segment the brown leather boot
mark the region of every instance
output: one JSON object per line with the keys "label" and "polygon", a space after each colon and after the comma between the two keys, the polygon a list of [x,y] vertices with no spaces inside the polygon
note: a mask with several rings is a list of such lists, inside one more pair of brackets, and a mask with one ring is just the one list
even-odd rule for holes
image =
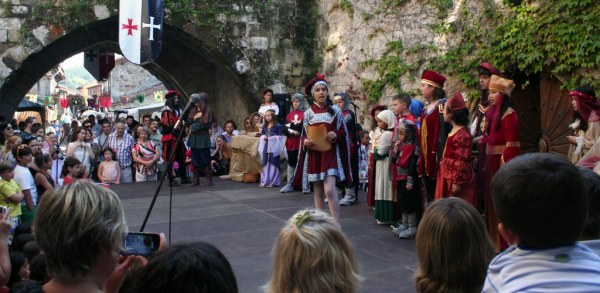
{"label": "brown leather boot", "polygon": [[192,182],[192,186],[196,186],[199,185],[199,177],[200,173],[199,170],[194,169]]}
{"label": "brown leather boot", "polygon": [[212,178],[212,168],[210,167],[205,167],[204,172],[206,177],[206,181],[205,186],[211,186],[213,185]]}

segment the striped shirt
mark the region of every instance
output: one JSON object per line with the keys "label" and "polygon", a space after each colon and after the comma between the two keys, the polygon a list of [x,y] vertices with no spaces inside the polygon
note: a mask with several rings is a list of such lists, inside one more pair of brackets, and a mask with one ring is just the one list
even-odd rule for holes
{"label": "striped shirt", "polygon": [[116,154],[116,158],[115,159],[123,170],[132,165],[132,157],[131,153],[134,142],[134,138],[126,132],[123,134],[122,139],[117,139],[116,131],[109,135],[108,140],[108,146],[114,150]]}
{"label": "striped shirt", "polygon": [[489,266],[483,292],[600,292],[600,257],[583,244],[576,244],[545,250],[529,250],[520,248],[516,246],[512,246],[492,260]]}

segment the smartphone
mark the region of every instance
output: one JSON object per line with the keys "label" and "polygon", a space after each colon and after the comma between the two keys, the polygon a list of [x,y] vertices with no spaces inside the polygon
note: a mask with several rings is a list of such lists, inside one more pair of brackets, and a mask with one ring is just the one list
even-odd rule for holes
{"label": "smartphone", "polygon": [[134,232],[129,232],[124,239],[123,242],[124,252],[123,250],[124,255],[135,255],[146,256],[151,255],[158,249],[160,241],[160,235],[152,233]]}
{"label": "smartphone", "polygon": [[7,207],[3,206],[0,206],[0,214],[5,214],[7,211]]}

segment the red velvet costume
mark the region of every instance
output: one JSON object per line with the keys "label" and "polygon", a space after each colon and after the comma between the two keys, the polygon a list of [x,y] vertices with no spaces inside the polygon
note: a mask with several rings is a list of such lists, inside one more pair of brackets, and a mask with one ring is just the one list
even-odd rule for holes
{"label": "red velvet costume", "polygon": [[[302,122],[304,115],[304,111],[300,110],[295,110],[287,114],[286,119],[286,124],[290,124],[290,128],[297,131],[301,132]],[[300,146],[300,136],[288,136],[286,142],[286,147],[287,151],[291,151],[298,150]],[[298,127],[295,126],[298,125]]]}
{"label": "red velvet costume", "polygon": [[[471,163],[471,153],[472,145],[471,136],[466,128],[462,127],[456,133],[448,136],[443,156],[440,162],[436,186],[435,199],[450,197],[459,197],[469,202],[475,207],[477,207],[476,185],[475,176]],[[456,194],[451,192],[452,184],[457,184],[461,186],[460,191]]]}
{"label": "red velvet costume", "polygon": [[421,120],[420,137],[419,135],[420,152],[421,156],[419,161],[418,170],[419,175],[426,175],[432,178],[437,177],[438,163],[438,153],[443,150],[438,150],[438,140],[440,128],[440,119],[442,119],[439,110],[439,106],[443,107],[445,103],[438,103],[438,104],[431,113],[427,113],[427,108],[422,112],[420,120]]}
{"label": "red velvet costume", "polygon": [[486,185],[487,189],[484,195],[484,209],[486,224],[491,237],[496,244],[496,248],[502,250],[509,247],[499,234],[497,228],[498,222],[492,200],[490,187],[492,178],[495,174],[504,164],[520,154],[519,131],[518,132],[519,124],[518,116],[516,112],[505,114],[500,123],[500,127],[496,130],[488,124],[489,133],[489,137],[487,141],[486,154],[485,171]]}

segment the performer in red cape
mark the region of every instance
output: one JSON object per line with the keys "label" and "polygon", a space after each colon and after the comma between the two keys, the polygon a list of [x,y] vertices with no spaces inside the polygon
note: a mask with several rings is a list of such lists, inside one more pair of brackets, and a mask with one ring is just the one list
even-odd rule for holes
{"label": "performer in red cape", "polygon": [[300,145],[300,137],[302,130],[302,123],[304,115],[306,101],[303,94],[297,93],[291,97],[291,112],[287,114],[285,121],[286,122],[287,132],[286,148],[288,160],[287,173],[287,184],[279,192],[285,193],[294,191],[292,184],[294,176],[294,171],[297,165],[297,162]]}
{"label": "performer in red cape", "polygon": [[[163,145],[162,159],[167,163],[171,152],[175,151],[175,161],[178,162],[179,166],[185,166],[185,146],[182,140],[177,149],[174,148],[179,134],[180,129],[174,129],[174,127],[181,114],[180,101],[180,96],[175,90],[170,90],[165,95],[165,105],[161,114],[161,122],[162,126],[161,130],[162,136],[161,141]],[[191,183],[184,167],[177,169],[177,176],[173,176],[172,170],[167,170],[169,181],[171,185],[178,185],[181,183]]]}
{"label": "performer in red cape", "polygon": [[498,232],[498,222],[492,200],[491,196],[490,187],[491,180],[501,166],[515,157],[520,154],[519,129],[519,120],[517,112],[512,108],[510,100],[510,95],[515,86],[512,80],[500,77],[496,75],[492,75],[489,87],[490,94],[488,98],[489,102],[489,108],[486,113],[487,128],[482,141],[487,144],[486,151],[485,173],[486,185],[485,183],[486,190],[484,194],[484,212],[486,224],[491,237],[495,244],[495,249],[497,253],[509,247],[507,243]]}
{"label": "performer in red cape", "polygon": [[[344,122],[342,109],[335,105],[331,105],[328,96],[328,85],[323,75],[318,74],[305,86],[305,93],[313,97],[314,101],[313,105],[305,112],[303,122],[303,130],[299,157],[294,182],[297,187],[301,181],[303,190],[307,190],[312,182],[314,190],[314,201],[316,209],[323,209],[325,195],[328,200],[329,209],[332,217],[339,223],[339,201],[336,189],[336,181],[344,181],[350,185],[353,179],[351,175],[349,153],[349,141],[346,126]],[[328,151],[317,151],[315,141],[308,139],[307,130],[311,127],[323,127],[327,128],[327,141],[331,146]]]}
{"label": "performer in red cape", "polygon": [[467,128],[469,114],[468,109],[463,97],[460,92],[456,92],[454,96],[447,101],[443,115],[445,122],[451,123],[452,129],[448,136],[442,158],[440,162],[437,179],[435,199],[450,197],[459,197],[469,202],[475,207],[477,207],[476,186],[475,176],[471,162],[471,153],[472,145],[471,136]]}

